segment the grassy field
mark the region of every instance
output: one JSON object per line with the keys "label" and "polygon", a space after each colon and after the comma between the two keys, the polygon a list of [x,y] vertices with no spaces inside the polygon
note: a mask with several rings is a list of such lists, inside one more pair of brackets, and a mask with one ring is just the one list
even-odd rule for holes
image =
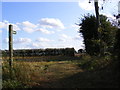
{"label": "grassy field", "polygon": [[78,57],[76,61],[76,58],[75,58],[71,60],[52,60],[39,62],[35,61],[30,62],[26,61],[14,61],[13,66],[12,73],[12,77],[9,76],[11,76],[9,70],[8,62],[3,62],[3,84],[3,88],[115,88],[119,87],[118,82],[118,72],[114,70],[116,68],[116,64],[113,64],[111,59],[109,57],[105,58],[92,57],[88,56],[83,56],[85,57],[79,57],[79,60]]}

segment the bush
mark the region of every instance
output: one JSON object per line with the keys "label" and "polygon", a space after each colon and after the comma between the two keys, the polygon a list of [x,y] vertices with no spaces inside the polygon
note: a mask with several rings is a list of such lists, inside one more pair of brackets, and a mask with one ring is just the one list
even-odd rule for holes
{"label": "bush", "polygon": [[93,56],[92,57],[88,55],[82,57],[82,60],[79,64],[78,62],[78,66],[85,70],[91,71],[92,70],[99,70],[104,68],[112,62],[111,58],[112,57],[108,55],[106,56],[101,57]]}

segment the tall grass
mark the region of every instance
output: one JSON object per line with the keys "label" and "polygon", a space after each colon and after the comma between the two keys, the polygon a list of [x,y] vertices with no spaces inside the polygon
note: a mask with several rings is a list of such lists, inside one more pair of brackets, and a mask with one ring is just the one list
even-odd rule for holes
{"label": "tall grass", "polygon": [[[9,68],[8,62],[3,62],[2,71],[3,69],[3,88],[25,88],[27,87],[32,88],[32,86],[39,84],[41,81],[41,83],[45,81],[46,81],[50,80],[48,79],[55,80],[65,77],[74,73],[77,73],[78,70],[76,69],[74,69],[75,68],[73,64],[68,61],[56,61],[44,62],[46,61],[42,62],[32,62],[18,61],[14,61],[12,70],[12,74],[10,73]],[[74,71],[72,73],[71,71]]]}
{"label": "tall grass", "polygon": [[14,62],[12,70],[12,73],[10,73],[10,68],[7,62],[4,62],[2,67],[3,73],[2,72],[3,76],[2,74],[3,82],[3,88],[20,88],[25,87],[26,81],[27,83],[29,79],[30,80],[29,70],[28,72],[27,69],[24,63],[23,64],[19,63],[19,64],[15,62]]}
{"label": "tall grass", "polygon": [[[77,59],[62,61],[62,59],[60,60],[52,60],[39,62],[31,61],[33,62],[21,61],[14,61],[12,70],[12,74],[10,74],[8,62],[4,61],[2,67],[3,73],[3,88],[31,88],[35,86],[42,87],[40,86],[47,87],[60,87],[59,82],[55,83],[51,83],[56,81],[63,80],[61,81],[65,86],[66,84],[64,83],[70,83],[65,87],[80,87],[76,85],[79,85],[85,87],[85,85],[87,85],[91,87],[95,87],[99,86],[99,82],[102,82],[106,84],[108,82],[111,82],[108,86],[109,88],[111,83],[112,84],[118,86],[116,85],[118,84],[114,83],[116,78],[117,79],[116,75],[113,76],[114,72],[111,70],[116,64],[113,65],[113,61],[111,56],[99,57],[86,55],[82,55],[80,59]],[[71,82],[76,82],[81,84],[77,84],[75,85]],[[70,79],[65,79],[65,78],[69,78]],[[92,86],[92,85],[96,85],[97,86]],[[90,82],[90,86],[89,84]],[[100,86],[102,86],[101,84]],[[67,80],[69,81],[66,81]],[[90,81],[87,81],[88,80]],[[84,82],[81,82],[82,81]],[[91,82],[92,81],[94,82]]]}

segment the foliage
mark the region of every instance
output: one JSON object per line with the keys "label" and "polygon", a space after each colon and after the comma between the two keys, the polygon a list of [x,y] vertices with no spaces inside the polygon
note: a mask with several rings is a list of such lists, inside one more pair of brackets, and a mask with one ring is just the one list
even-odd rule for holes
{"label": "foliage", "polygon": [[100,23],[99,27],[100,37],[101,53],[103,56],[105,52],[108,52],[113,53],[113,50],[115,41],[115,37],[117,29],[114,25],[113,27],[109,21],[108,21],[106,16],[100,15]]}
{"label": "foliage", "polygon": [[[13,52],[13,56],[18,56],[22,57],[29,56],[27,57],[36,56],[56,56],[60,55],[65,56],[74,56],[75,50],[74,48],[61,48],[59,49],[55,48],[51,49],[53,48],[48,48],[46,49],[29,49],[15,50]],[[9,56],[9,51],[7,50],[3,50],[2,53],[3,53],[3,57]]]}
{"label": "foliage", "polygon": [[114,25],[113,27],[112,24],[108,21],[106,16],[102,15],[99,16],[100,22],[98,30],[97,30],[96,26],[97,28],[97,23],[96,19],[94,15],[89,15],[89,13],[86,17],[85,15],[83,19],[82,18],[82,23],[79,24],[79,26],[81,26],[79,33],[82,33],[84,40],[85,48],[87,53],[91,55],[97,55],[101,54],[101,56],[104,55],[105,52],[108,52],[113,53],[113,49],[115,41],[115,37],[117,29]]}
{"label": "foliage", "polygon": [[116,37],[114,48],[114,55],[117,55],[118,57],[118,61],[120,58],[120,29],[118,29],[117,33],[115,39]]}
{"label": "foliage", "polygon": [[95,42],[99,42],[98,32],[96,26],[98,25],[96,23],[97,21],[94,15],[89,15],[89,13],[86,17],[85,15],[83,19],[82,17],[82,23],[79,24],[80,27],[81,25],[80,31],[78,32],[82,33],[84,40],[85,48],[87,53],[91,55],[94,55],[99,53],[99,44],[98,43],[94,44]]}
{"label": "foliage", "polygon": [[110,55],[105,56],[101,57],[93,56],[86,55],[84,56],[83,56],[81,61],[80,62],[79,64],[78,62],[78,66],[83,69],[89,71],[95,71],[99,70],[104,69],[109,65],[112,63],[112,59]]}

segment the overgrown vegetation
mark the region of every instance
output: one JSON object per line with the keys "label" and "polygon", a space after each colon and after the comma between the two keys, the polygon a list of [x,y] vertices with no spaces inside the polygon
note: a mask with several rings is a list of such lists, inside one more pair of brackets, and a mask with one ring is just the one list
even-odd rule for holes
{"label": "overgrown vegetation", "polygon": [[96,21],[97,21],[94,15],[89,15],[89,13],[86,17],[85,15],[84,18],[83,18],[81,23],[78,25],[81,26],[80,31],[80,33],[82,33],[84,40],[85,47],[86,51],[89,55],[100,55],[98,54],[104,55],[106,51],[107,52],[113,53],[114,46],[115,42],[115,38],[117,30],[118,30],[117,27],[113,26],[112,25],[107,19],[107,17],[102,15],[98,16],[100,17],[100,24],[98,29],[96,28],[97,24],[96,26]]}
{"label": "overgrown vegetation", "polygon": [[81,56],[79,60],[74,60],[76,59],[71,60],[59,61],[53,61],[45,62],[47,61],[39,62],[35,62],[15,61],[14,64],[12,76],[10,79],[9,67],[6,61],[3,64],[3,88],[93,88],[102,88],[106,87],[111,88],[109,87],[115,88],[119,87],[118,81],[119,74],[116,70],[115,68],[117,68],[115,63],[112,61],[110,56],[102,57],[101,58],[99,57],[87,55],[83,55],[85,56]]}
{"label": "overgrown vegetation", "polygon": [[9,67],[6,61],[5,63],[4,61],[3,66],[3,88],[22,88],[20,87],[24,88],[27,87],[31,88],[38,85],[39,84],[43,84],[46,80],[48,83],[50,79],[50,81],[58,80],[62,78],[73,74],[78,72],[77,68],[73,63],[72,65],[71,61],[56,61],[44,62],[46,61],[42,62],[28,62],[22,61],[18,62],[20,61],[15,61],[14,64],[12,71],[12,78],[9,71]]}

